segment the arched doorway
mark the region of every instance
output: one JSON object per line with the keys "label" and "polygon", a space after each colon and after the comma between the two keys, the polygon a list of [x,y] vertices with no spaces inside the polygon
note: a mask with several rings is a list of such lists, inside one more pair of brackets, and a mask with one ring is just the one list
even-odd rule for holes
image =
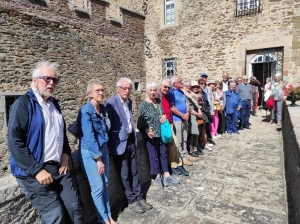
{"label": "arched doorway", "polygon": [[[274,75],[278,72],[282,72],[283,64],[283,47],[279,47],[281,48],[264,49],[247,51],[247,55],[252,54],[253,56],[249,64],[249,70],[248,77],[250,78],[254,76],[259,80],[263,87],[265,85],[265,81],[267,77],[273,79]],[[263,92],[260,88],[259,91],[259,95],[258,104],[261,105],[263,104]]]}

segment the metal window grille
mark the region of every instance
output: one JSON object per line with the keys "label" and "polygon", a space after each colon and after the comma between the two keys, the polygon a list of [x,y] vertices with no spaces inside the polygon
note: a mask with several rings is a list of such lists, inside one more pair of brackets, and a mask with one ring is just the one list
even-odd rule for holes
{"label": "metal window grille", "polygon": [[240,17],[254,15],[260,13],[260,0],[236,0],[236,10],[235,15],[236,17]]}
{"label": "metal window grille", "polygon": [[250,50],[245,53],[248,54],[255,54],[259,55],[253,63],[263,63],[263,86],[265,83],[265,79],[268,78],[274,79],[274,75],[279,72],[280,73],[284,72],[283,71],[284,48],[283,47],[280,47],[276,48],[272,48],[257,50]]}
{"label": "metal window grille", "polygon": [[8,124],[9,118],[9,114],[10,108],[15,101],[19,96],[19,95],[15,96],[5,96],[5,104],[6,112],[6,116],[7,126]]}
{"label": "metal window grille", "polygon": [[162,62],[163,66],[162,64],[163,72],[162,77],[163,79],[167,78],[171,78],[171,77],[176,75],[176,69],[177,65],[176,60],[175,58],[170,58],[172,59],[163,59]]}
{"label": "metal window grille", "polygon": [[171,24],[175,22],[174,7],[175,7],[174,0],[165,0],[165,24]]}

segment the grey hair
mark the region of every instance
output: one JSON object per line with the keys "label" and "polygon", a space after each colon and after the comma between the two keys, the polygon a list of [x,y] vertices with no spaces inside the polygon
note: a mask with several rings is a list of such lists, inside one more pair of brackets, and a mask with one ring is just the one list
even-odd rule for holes
{"label": "grey hair", "polygon": [[271,82],[271,78],[267,78],[266,80],[270,82]]}
{"label": "grey hair", "polygon": [[42,67],[48,67],[54,70],[55,71],[57,76],[58,76],[58,74],[57,70],[58,64],[56,63],[52,63],[48,61],[40,61],[42,62],[38,62],[35,67],[32,71],[32,76],[33,78],[36,77],[40,76],[40,71]]}
{"label": "grey hair", "polygon": [[191,82],[189,81],[184,81],[183,84],[185,86],[191,85]]}
{"label": "grey hair", "polygon": [[224,77],[225,75],[229,76],[228,75],[227,71],[223,71],[222,77]]}
{"label": "grey hair", "polygon": [[164,78],[161,82],[162,85],[165,81],[167,81],[171,83],[170,79],[166,78]]}
{"label": "grey hair", "polygon": [[123,82],[126,82],[130,84],[132,88],[133,84],[133,83],[131,79],[124,77],[123,77],[119,79],[116,84],[116,87],[120,87]]}
{"label": "grey hair", "polygon": [[92,79],[88,81],[87,89],[87,93],[91,92],[92,90],[92,85],[97,84],[101,85],[103,84],[99,81],[101,80],[96,79]]}
{"label": "grey hair", "polygon": [[155,87],[157,90],[157,84],[154,82],[147,82],[146,85],[146,90],[147,90],[152,87]]}
{"label": "grey hair", "polygon": [[281,77],[283,75],[279,72],[275,74],[274,77]]}
{"label": "grey hair", "polygon": [[235,81],[231,81],[230,84],[231,86],[231,84],[235,84],[236,86],[236,82]]}
{"label": "grey hair", "polygon": [[174,84],[175,82],[176,84],[178,77],[179,79],[179,76],[175,76],[177,75],[171,77],[171,81],[172,87]]}

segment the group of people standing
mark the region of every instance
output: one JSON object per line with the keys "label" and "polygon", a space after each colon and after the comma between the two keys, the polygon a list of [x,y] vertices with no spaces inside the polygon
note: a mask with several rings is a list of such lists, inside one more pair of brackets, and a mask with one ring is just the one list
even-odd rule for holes
{"label": "group of people standing", "polygon": [[[159,87],[155,82],[147,82],[146,87],[146,98],[139,103],[137,118],[137,127],[143,136],[150,160],[150,173],[155,176],[155,183],[162,187],[181,184],[175,175],[189,176],[189,172],[183,167],[193,165],[204,150],[212,151],[215,143],[212,139],[221,137],[226,133],[238,133],[237,121],[240,117],[240,129],[249,128],[250,109],[253,92],[246,76],[242,78],[242,82],[238,85],[233,81],[229,82],[227,73],[223,74],[223,80],[219,82],[213,80],[207,81],[207,74],[202,73],[199,79],[191,82],[183,82],[180,76],[174,76],[170,79],[163,79]],[[41,215],[42,223],[82,223],[82,208],[69,171],[68,162],[71,152],[66,133],[66,126],[58,102],[53,96],[59,80],[55,63],[41,62],[36,65],[32,72],[32,84],[30,90],[24,95],[19,97],[11,107],[8,126],[8,144],[11,154],[10,159],[11,171],[26,196],[33,204]],[[88,179],[94,204],[98,222],[108,224],[116,224],[111,215],[108,190],[109,181],[109,152],[113,155],[128,200],[129,206],[134,212],[141,213],[154,207],[146,201],[139,182],[136,155],[137,142],[134,118],[132,112],[132,102],[129,98],[133,84],[131,80],[125,77],[119,79],[116,85],[116,94],[109,98],[104,104],[105,92],[104,85],[97,79],[88,80],[87,90],[88,102],[78,111],[77,124],[80,130],[78,154],[80,164]],[[167,143],[163,142],[161,136],[161,125],[167,121],[171,124],[172,140]],[[280,97],[276,98],[278,94],[276,79],[270,86],[276,99],[277,121],[280,122]]]}

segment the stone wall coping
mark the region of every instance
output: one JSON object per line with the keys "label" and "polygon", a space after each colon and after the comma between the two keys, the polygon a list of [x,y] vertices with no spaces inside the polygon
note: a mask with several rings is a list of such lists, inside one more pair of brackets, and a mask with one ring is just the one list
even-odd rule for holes
{"label": "stone wall coping", "polygon": [[288,107],[287,106],[290,117],[294,132],[294,134],[295,134],[298,145],[300,146],[300,106],[298,107]]}
{"label": "stone wall coping", "polygon": [[16,180],[14,176],[10,173],[9,173],[5,175],[0,178],[0,191],[2,191],[2,190],[11,188],[12,186],[16,186],[18,185]]}
{"label": "stone wall coping", "polygon": [[27,93],[27,91],[22,91],[20,92],[0,92],[0,96],[10,96],[23,95]]}
{"label": "stone wall coping", "polygon": [[122,5],[118,5],[116,6],[123,10],[125,10],[134,14],[136,14],[144,18],[143,19],[147,18],[146,17],[145,15],[139,12],[134,10]]}
{"label": "stone wall coping", "polygon": [[103,2],[109,4],[111,3],[107,0],[100,0],[98,1]]}

